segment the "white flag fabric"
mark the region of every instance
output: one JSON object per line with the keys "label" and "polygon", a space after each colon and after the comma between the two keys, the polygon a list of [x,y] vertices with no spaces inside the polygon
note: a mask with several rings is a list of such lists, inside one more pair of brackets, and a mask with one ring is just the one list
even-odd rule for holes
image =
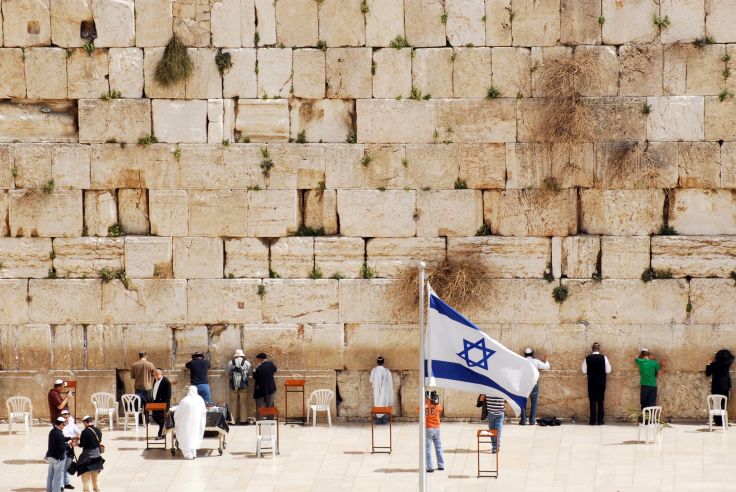
{"label": "white flag fabric", "polygon": [[443,388],[480,393],[503,398],[507,401],[517,416],[526,404],[527,398],[536,384],[539,376],[538,370],[525,358],[513,352],[483,332],[475,325],[440,299],[430,288],[429,293],[428,335],[429,341],[425,365],[431,385]]}

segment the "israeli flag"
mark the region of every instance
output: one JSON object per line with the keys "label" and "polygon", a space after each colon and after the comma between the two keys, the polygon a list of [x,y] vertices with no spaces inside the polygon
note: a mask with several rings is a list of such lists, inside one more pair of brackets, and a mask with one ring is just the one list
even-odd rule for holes
{"label": "israeli flag", "polygon": [[539,376],[538,370],[525,358],[513,352],[486,334],[471,322],[440,299],[429,287],[428,341],[425,364],[431,386],[485,394],[505,398],[517,416],[526,404],[529,395],[536,384]]}

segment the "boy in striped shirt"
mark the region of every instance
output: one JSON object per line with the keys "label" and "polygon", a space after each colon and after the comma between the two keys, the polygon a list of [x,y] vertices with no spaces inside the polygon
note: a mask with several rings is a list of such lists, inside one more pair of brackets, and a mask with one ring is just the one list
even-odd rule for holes
{"label": "boy in striped shirt", "polygon": [[504,417],[505,401],[503,398],[487,395],[481,395],[481,400],[484,400],[486,405],[489,430],[497,430],[497,438],[492,437],[492,453],[497,453],[500,449],[500,440]]}

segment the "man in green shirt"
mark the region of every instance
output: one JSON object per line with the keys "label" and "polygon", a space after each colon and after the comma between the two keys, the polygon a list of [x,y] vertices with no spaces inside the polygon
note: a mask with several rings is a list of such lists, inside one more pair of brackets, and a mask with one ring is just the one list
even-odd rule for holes
{"label": "man in green shirt", "polygon": [[664,367],[667,361],[663,360],[661,364],[651,356],[650,352],[646,349],[642,348],[639,356],[635,360],[640,372],[640,401],[641,409],[652,406],[656,406],[657,394],[657,376],[664,371]]}

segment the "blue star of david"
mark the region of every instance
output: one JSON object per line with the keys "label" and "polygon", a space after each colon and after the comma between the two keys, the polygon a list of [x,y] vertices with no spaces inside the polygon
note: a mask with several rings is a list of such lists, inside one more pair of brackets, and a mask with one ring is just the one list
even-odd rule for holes
{"label": "blue star of david", "polygon": [[[487,348],[485,342],[485,338],[481,338],[478,342],[473,343],[463,338],[464,349],[460,353],[456,354],[461,357],[469,368],[478,367],[487,370],[488,368],[488,360],[496,351]],[[470,352],[476,349],[482,352],[479,360],[471,360]]]}

